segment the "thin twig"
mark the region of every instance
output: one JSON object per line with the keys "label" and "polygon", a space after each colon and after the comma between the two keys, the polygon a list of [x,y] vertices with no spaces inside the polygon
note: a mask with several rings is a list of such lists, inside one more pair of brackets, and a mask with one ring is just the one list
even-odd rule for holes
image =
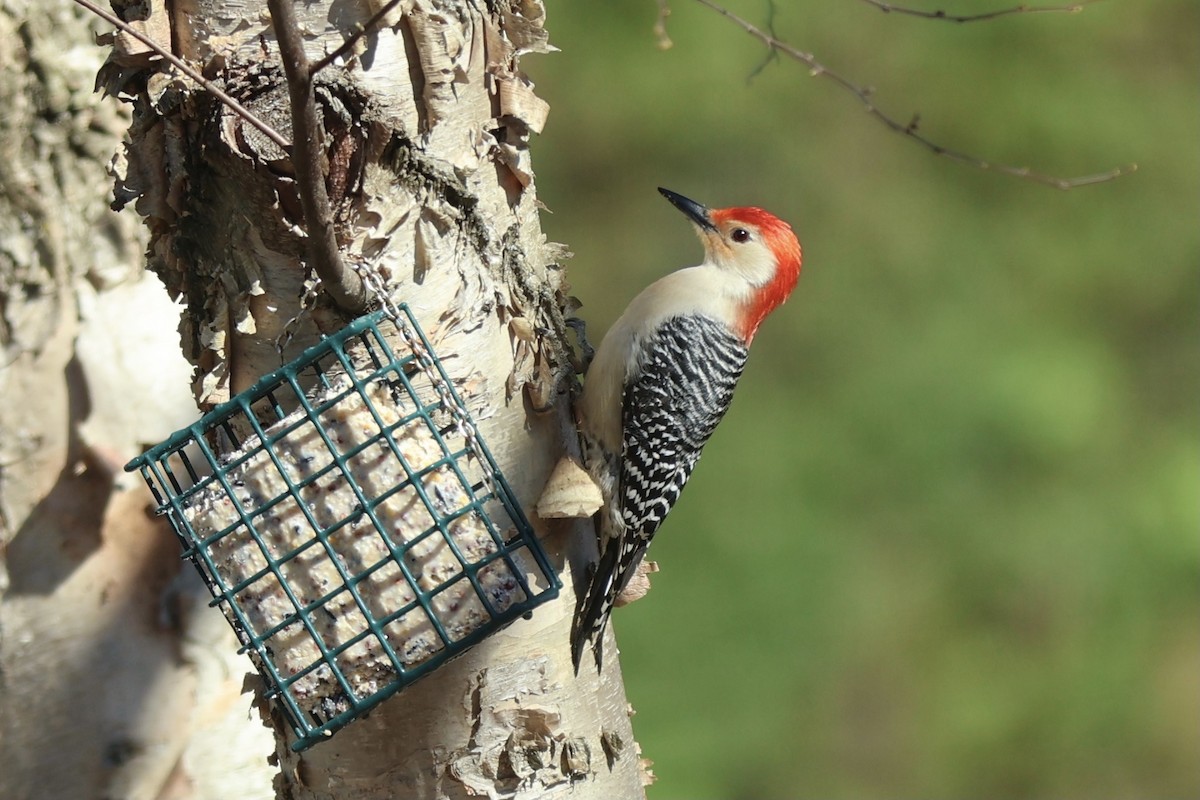
{"label": "thin twig", "polygon": [[390,12],[400,4],[401,0],[391,0],[368,20],[357,28],[345,42],[331,53],[314,63],[311,68],[311,74],[314,75],[350,50],[363,36],[372,31],[377,24]]}
{"label": "thin twig", "polygon": [[666,31],[666,22],[671,12],[668,0],[657,0],[658,12],[653,28],[656,39],[656,44],[659,49],[664,51],[671,48],[674,45]]}
{"label": "thin twig", "polygon": [[[779,52],[774,48],[767,48],[766,54],[762,62],[747,75],[746,81],[748,85],[759,75],[765,71],[772,63],[779,60]],[[772,0],[767,0],[767,10],[766,31],[773,38],[778,38],[774,26],[777,8],[776,3]]]}
{"label": "thin twig", "polygon": [[1028,6],[1023,4],[1004,9],[976,14],[958,15],[950,14],[943,10],[927,11],[900,6],[878,0],[862,0],[885,13],[893,13],[931,19],[943,20],[958,23],[964,23],[989,20],[1010,15],[1046,13],[1077,13],[1083,10],[1083,6],[1098,0],[1081,0],[1077,3],[1061,6]]}
{"label": "thin twig", "polygon": [[288,83],[294,139],[292,157],[306,225],[310,259],[325,288],[337,305],[347,312],[356,313],[365,308],[367,297],[361,278],[346,266],[341,257],[336,238],[331,207],[326,188],[320,125],[318,120],[312,72],[305,54],[294,12],[294,0],[267,0]]}
{"label": "thin twig", "polygon": [[249,124],[256,128],[281,148],[289,149],[291,145],[285,138],[213,83],[204,77],[185,62],[167,50],[161,45],[110,12],[97,5],[91,0],[73,0],[78,4],[120,30],[138,40],[189,78],[200,85]]}
{"label": "thin twig", "polygon": [[810,53],[802,51],[763,31],[748,21],[710,0],[694,0],[698,3],[727,18],[772,50],[780,52],[808,67],[811,76],[826,78],[857,97],[869,114],[895,132],[915,141],[936,155],[983,170],[998,172],[1064,190],[1109,181],[1135,171],[1137,166],[1132,164],[1096,174],[1067,178],[1062,178],[1033,171],[1029,168],[991,162],[969,154],[947,148],[919,133],[917,125],[918,116],[914,115],[910,123],[902,123],[879,109],[872,99],[873,90],[856,84],[827,68]]}

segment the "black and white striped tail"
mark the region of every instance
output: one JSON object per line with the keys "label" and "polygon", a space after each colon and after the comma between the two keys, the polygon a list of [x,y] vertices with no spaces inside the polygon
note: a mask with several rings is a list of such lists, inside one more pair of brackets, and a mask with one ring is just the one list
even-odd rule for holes
{"label": "black and white striped tail", "polygon": [[587,591],[576,615],[572,635],[572,657],[575,670],[578,674],[584,651],[588,642],[592,642],[597,669],[602,666],[602,652],[604,631],[620,590],[618,586],[621,577],[618,566],[620,547],[619,540],[613,539],[609,543],[591,575]]}

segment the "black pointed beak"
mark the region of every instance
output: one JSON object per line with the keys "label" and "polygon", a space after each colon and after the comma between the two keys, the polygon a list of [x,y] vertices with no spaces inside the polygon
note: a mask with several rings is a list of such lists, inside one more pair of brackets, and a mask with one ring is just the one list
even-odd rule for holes
{"label": "black pointed beak", "polygon": [[716,227],[711,218],[708,208],[671,190],[659,187],[658,191],[692,221],[702,229],[711,231],[715,231]]}

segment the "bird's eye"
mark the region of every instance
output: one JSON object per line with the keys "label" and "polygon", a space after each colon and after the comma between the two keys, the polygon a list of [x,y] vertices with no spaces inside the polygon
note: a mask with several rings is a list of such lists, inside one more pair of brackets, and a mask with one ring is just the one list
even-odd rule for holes
{"label": "bird's eye", "polygon": [[731,232],[731,236],[734,241],[740,243],[744,243],[750,240],[751,236],[750,232],[747,229],[738,227]]}

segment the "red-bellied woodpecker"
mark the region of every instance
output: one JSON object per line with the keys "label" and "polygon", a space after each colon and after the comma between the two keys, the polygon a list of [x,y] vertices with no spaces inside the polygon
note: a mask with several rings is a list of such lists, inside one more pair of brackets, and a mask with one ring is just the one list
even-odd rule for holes
{"label": "red-bellied woodpecker", "polygon": [[767,315],[786,300],[797,282],[801,266],[801,247],[789,224],[754,206],[711,210],[668,189],[659,191],[694,223],[705,250],[704,263],[666,275],[641,292],[605,336],[592,361],[577,408],[587,469],[600,487],[604,499],[600,522],[600,557],[574,623],[572,649],[576,671],[587,642],[591,641],[599,665],[603,632],[614,603],[633,576],[651,540],[684,487],[706,443],[729,406],[756,330]]}

